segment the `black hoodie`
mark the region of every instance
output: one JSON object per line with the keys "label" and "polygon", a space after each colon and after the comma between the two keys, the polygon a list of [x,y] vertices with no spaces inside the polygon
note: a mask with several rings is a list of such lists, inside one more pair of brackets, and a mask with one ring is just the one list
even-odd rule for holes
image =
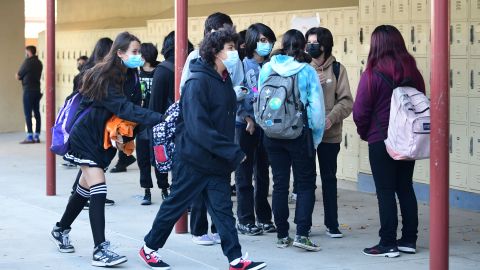
{"label": "black hoodie", "polygon": [[231,80],[228,74],[223,78],[210,66],[201,59],[194,59],[190,65],[191,76],[184,86],[180,105],[182,117],[176,127],[176,149],[177,157],[203,173],[226,176],[235,170],[245,156],[238,145],[234,143],[236,107],[236,97]]}

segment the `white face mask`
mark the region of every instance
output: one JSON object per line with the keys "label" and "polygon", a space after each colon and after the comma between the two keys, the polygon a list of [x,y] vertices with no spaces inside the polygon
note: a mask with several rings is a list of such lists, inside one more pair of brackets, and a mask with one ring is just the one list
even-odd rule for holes
{"label": "white face mask", "polygon": [[235,50],[233,51],[228,51],[226,52],[227,56],[227,59],[223,60],[222,61],[229,73],[230,73],[235,70],[235,68],[237,64],[240,59],[238,53],[239,52]]}

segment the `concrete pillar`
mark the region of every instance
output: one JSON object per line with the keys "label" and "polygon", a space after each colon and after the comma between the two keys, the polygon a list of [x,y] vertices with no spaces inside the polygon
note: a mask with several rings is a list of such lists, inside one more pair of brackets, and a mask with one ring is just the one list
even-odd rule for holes
{"label": "concrete pillar", "polygon": [[0,36],[4,37],[0,43],[0,59],[2,59],[0,66],[0,132],[25,131],[25,122],[23,114],[22,91],[21,82],[15,79],[15,75],[24,59],[25,51],[25,45],[24,30],[25,24],[24,5],[24,1],[12,0],[1,0],[0,17]]}

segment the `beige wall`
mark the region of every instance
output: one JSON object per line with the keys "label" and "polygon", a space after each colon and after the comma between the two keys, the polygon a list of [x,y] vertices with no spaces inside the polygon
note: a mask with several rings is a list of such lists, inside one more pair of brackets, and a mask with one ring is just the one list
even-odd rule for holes
{"label": "beige wall", "polygon": [[25,51],[24,50],[25,45],[24,32],[24,2],[16,0],[2,0],[0,11],[0,36],[4,37],[0,43],[0,58],[3,62],[0,66],[0,132],[20,131],[24,130],[24,123],[22,99],[22,90],[21,83],[14,78],[14,75],[18,70],[24,58]]}

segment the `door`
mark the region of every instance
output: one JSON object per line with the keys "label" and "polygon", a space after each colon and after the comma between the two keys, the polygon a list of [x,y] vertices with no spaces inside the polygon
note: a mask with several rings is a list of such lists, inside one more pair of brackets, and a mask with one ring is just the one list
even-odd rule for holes
{"label": "door", "polygon": [[412,25],[411,26],[411,40],[413,41],[413,45],[411,49],[414,56],[420,56],[424,57],[428,55],[429,51],[428,51],[430,39],[430,25],[427,23],[417,23]]}
{"label": "door", "polygon": [[480,59],[469,59],[469,67],[467,72],[468,82],[468,87],[469,96],[472,97],[480,97]]}
{"label": "door", "polygon": [[391,22],[392,18],[392,10],[391,1],[389,0],[377,0],[375,9],[376,9],[376,20],[377,24],[381,24]]}
{"label": "door", "polygon": [[449,177],[450,182],[450,186],[464,188],[466,187],[468,174],[468,164],[461,163],[455,162],[450,162]]}
{"label": "door", "polygon": [[332,32],[333,36],[340,35],[344,34],[344,25],[343,14],[342,10],[333,10],[335,11],[330,11],[328,14],[328,20],[329,30]]}
{"label": "door", "polygon": [[345,35],[343,41],[343,55],[344,55],[343,59],[343,63],[346,65],[357,65],[357,60],[358,62],[357,55],[357,44],[355,35]]}
{"label": "door", "polygon": [[468,130],[468,126],[466,125],[454,124],[450,124],[450,131],[449,144],[450,160],[458,162],[467,163],[469,160],[468,155],[469,157],[469,145]]}
{"label": "door", "polygon": [[410,1],[408,0],[392,0],[392,17],[394,22],[408,22],[410,18]]}
{"label": "door", "polygon": [[375,23],[375,0],[359,0],[359,8],[360,22],[363,23]]}
{"label": "door", "polygon": [[480,98],[475,98],[471,97],[468,99],[469,115],[469,122],[472,123],[476,124],[480,124]]}
{"label": "door", "polygon": [[473,20],[480,20],[480,0],[470,0],[470,19]]}
{"label": "door", "polygon": [[357,181],[358,175],[358,156],[350,156],[346,155],[343,159],[343,175],[345,179],[350,180]]}
{"label": "door", "polygon": [[468,94],[468,90],[467,63],[467,59],[450,59],[450,78],[449,82],[450,86],[450,92],[451,96],[465,96]]}
{"label": "door", "polygon": [[343,12],[343,33],[346,34],[351,35],[351,34],[355,35],[357,33],[358,27],[358,9],[356,8],[354,9],[344,9]]}
{"label": "door", "polygon": [[469,7],[467,3],[467,0],[450,0],[451,21],[466,21],[468,18],[468,9]]}
{"label": "door", "polygon": [[463,22],[459,22],[455,23],[452,23],[450,27],[450,55],[455,56],[466,57],[467,53],[467,49],[469,45],[469,35],[468,24]]}
{"label": "door", "polygon": [[469,150],[470,164],[480,165],[480,126],[470,126],[470,133]]}
{"label": "door", "polygon": [[344,129],[343,136],[343,140],[342,145],[345,150],[346,155],[349,156],[358,156],[360,139],[356,131],[356,127],[354,123],[348,122],[344,122],[343,131]]}
{"label": "door", "polygon": [[469,34],[469,47],[470,55],[473,56],[480,56],[480,22],[472,22],[470,23]]}
{"label": "door", "polygon": [[476,190],[480,190],[480,166],[474,165],[470,165],[468,170],[468,174],[467,185],[472,189]]}
{"label": "door", "polygon": [[413,178],[416,182],[427,183],[428,181],[427,177],[428,173],[429,164],[429,160],[428,159],[426,160],[417,160],[415,163]]}
{"label": "door", "polygon": [[368,55],[370,48],[371,35],[374,29],[375,29],[375,25],[362,25],[360,26],[359,37],[359,41],[360,47],[359,49],[360,55]]}
{"label": "door", "polygon": [[411,21],[429,21],[430,17],[430,0],[411,0]]}
{"label": "door", "polygon": [[451,97],[450,108],[450,120],[454,122],[464,122],[464,123],[468,122],[468,114],[469,110],[468,103],[468,98],[466,97]]}

